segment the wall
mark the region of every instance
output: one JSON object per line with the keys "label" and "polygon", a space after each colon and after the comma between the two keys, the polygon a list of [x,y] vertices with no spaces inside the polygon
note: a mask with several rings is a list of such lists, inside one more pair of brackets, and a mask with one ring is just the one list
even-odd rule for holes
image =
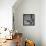
{"label": "wall", "polygon": [[0,27],[6,27],[10,29],[12,28],[12,8],[13,4],[17,1],[15,0],[0,0]]}
{"label": "wall", "polygon": [[[40,15],[41,11],[40,12],[41,8],[41,3],[40,5],[41,1],[39,0],[23,0],[23,2],[19,4],[22,4],[20,5],[16,8],[14,10],[14,6],[13,8],[14,15],[15,23],[14,21],[15,26],[15,30],[18,30],[18,32],[22,32],[23,34],[23,36],[26,40],[26,38],[29,39],[34,40],[36,45],[37,46],[41,46],[41,35],[40,31],[41,33],[40,24],[40,17],[41,13]],[[24,12],[26,14],[35,14],[35,26],[23,26],[23,16]],[[17,5],[13,5],[15,6]]]}
{"label": "wall", "polygon": [[42,46],[46,46],[46,0],[42,0],[41,3],[41,14],[40,19],[41,17],[40,21],[41,25],[40,23],[41,27],[41,36]]}

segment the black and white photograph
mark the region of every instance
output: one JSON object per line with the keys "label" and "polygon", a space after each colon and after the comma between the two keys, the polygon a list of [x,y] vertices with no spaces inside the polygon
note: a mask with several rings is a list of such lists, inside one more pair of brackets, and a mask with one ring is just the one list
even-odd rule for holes
{"label": "black and white photograph", "polygon": [[26,26],[34,26],[35,24],[35,14],[24,14],[23,17],[23,25]]}

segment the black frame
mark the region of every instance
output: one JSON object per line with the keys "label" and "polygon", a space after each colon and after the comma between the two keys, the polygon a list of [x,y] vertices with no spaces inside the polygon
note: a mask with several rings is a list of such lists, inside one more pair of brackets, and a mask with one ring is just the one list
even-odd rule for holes
{"label": "black frame", "polygon": [[35,24],[35,14],[23,14],[23,25],[26,26],[34,26]]}

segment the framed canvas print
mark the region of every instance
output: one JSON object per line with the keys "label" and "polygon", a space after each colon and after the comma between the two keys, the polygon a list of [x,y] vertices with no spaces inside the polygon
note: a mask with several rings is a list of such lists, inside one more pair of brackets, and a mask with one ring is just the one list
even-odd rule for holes
{"label": "framed canvas print", "polygon": [[35,24],[35,14],[23,14],[23,25],[26,26],[34,26]]}

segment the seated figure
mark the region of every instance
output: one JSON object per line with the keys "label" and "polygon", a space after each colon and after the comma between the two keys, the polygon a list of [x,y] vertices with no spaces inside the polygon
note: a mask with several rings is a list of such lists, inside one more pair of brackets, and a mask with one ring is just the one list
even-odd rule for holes
{"label": "seated figure", "polygon": [[16,33],[15,35],[16,37],[15,38],[16,46],[22,46],[22,34],[20,33]]}
{"label": "seated figure", "polygon": [[25,42],[25,46],[35,46],[34,42],[31,40],[26,40]]}

